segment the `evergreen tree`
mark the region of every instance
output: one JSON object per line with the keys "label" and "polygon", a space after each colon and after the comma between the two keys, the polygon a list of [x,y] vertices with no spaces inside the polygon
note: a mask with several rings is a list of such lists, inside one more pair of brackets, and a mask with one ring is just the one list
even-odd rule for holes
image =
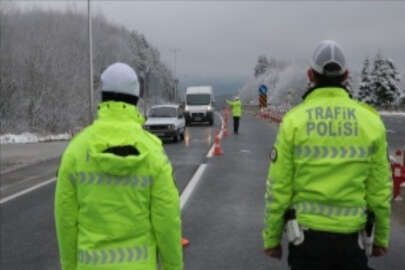
{"label": "evergreen tree", "polygon": [[255,67],[254,71],[254,75],[256,78],[265,73],[267,73],[266,72],[270,66],[270,64],[266,56],[265,55],[261,55],[258,57],[258,61]]}
{"label": "evergreen tree", "polygon": [[370,65],[370,61],[368,57],[364,60],[363,68],[361,72],[361,81],[359,86],[358,99],[361,101],[366,102],[372,105],[375,104],[376,97],[375,96],[371,88]]}
{"label": "evergreen tree", "polygon": [[344,83],[344,85],[348,91],[352,94],[353,94],[353,79],[352,75],[349,75],[347,79]]}
{"label": "evergreen tree", "polygon": [[374,59],[374,65],[373,69],[371,73],[371,87],[373,94],[376,98],[374,104],[374,105],[381,106],[391,105],[395,103],[398,99],[400,94],[399,83],[399,74],[396,69],[392,61],[393,60],[383,58],[379,52]]}

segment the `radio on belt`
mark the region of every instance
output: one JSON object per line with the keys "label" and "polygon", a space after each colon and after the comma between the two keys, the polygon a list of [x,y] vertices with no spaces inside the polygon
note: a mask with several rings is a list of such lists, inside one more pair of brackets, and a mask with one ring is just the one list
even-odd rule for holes
{"label": "radio on belt", "polygon": [[296,218],[296,214],[295,209],[290,209],[288,210],[287,210],[284,216],[284,219],[286,223],[285,227],[288,241],[293,244],[297,245],[301,244],[304,240],[304,235],[303,230],[299,225]]}

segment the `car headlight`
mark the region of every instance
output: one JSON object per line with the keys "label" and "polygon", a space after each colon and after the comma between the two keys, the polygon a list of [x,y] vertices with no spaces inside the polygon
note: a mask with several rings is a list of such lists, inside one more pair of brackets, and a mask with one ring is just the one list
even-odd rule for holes
{"label": "car headlight", "polygon": [[188,111],[189,110],[189,106],[187,105],[185,105],[185,109],[183,110]]}
{"label": "car headlight", "polygon": [[210,104],[208,107],[208,111],[212,111],[212,106]]}

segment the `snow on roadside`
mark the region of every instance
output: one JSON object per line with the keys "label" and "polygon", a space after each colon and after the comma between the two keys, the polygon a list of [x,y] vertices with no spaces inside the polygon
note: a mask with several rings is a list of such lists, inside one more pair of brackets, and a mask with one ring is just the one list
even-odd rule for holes
{"label": "snow on roadside", "polygon": [[67,133],[60,134],[54,135],[47,135],[45,136],[33,133],[25,132],[21,134],[4,134],[0,136],[0,144],[4,144],[31,143],[33,143],[55,141],[69,140],[71,137],[71,135]]}
{"label": "snow on roadside", "polygon": [[399,111],[379,111],[379,114],[385,116],[405,116],[405,112]]}

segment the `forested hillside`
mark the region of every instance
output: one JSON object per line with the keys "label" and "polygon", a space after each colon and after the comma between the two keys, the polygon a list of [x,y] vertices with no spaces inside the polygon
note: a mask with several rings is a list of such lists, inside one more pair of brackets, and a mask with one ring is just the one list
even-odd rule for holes
{"label": "forested hillside", "polygon": [[[87,15],[70,10],[64,12],[56,11],[30,10],[22,12],[15,8],[9,9],[2,9],[0,4],[0,91],[1,95],[0,106],[1,133],[11,132],[16,133],[25,131],[38,132],[62,132],[67,131],[76,126],[83,126],[88,123],[89,77],[89,68]],[[96,102],[99,98],[99,78],[101,73],[109,64],[119,61],[129,63],[148,83],[147,99],[154,95],[154,102],[173,99],[174,79],[168,68],[161,62],[159,52],[146,39],[142,34],[109,23],[103,16],[99,15],[93,18],[93,47],[94,83]]]}

